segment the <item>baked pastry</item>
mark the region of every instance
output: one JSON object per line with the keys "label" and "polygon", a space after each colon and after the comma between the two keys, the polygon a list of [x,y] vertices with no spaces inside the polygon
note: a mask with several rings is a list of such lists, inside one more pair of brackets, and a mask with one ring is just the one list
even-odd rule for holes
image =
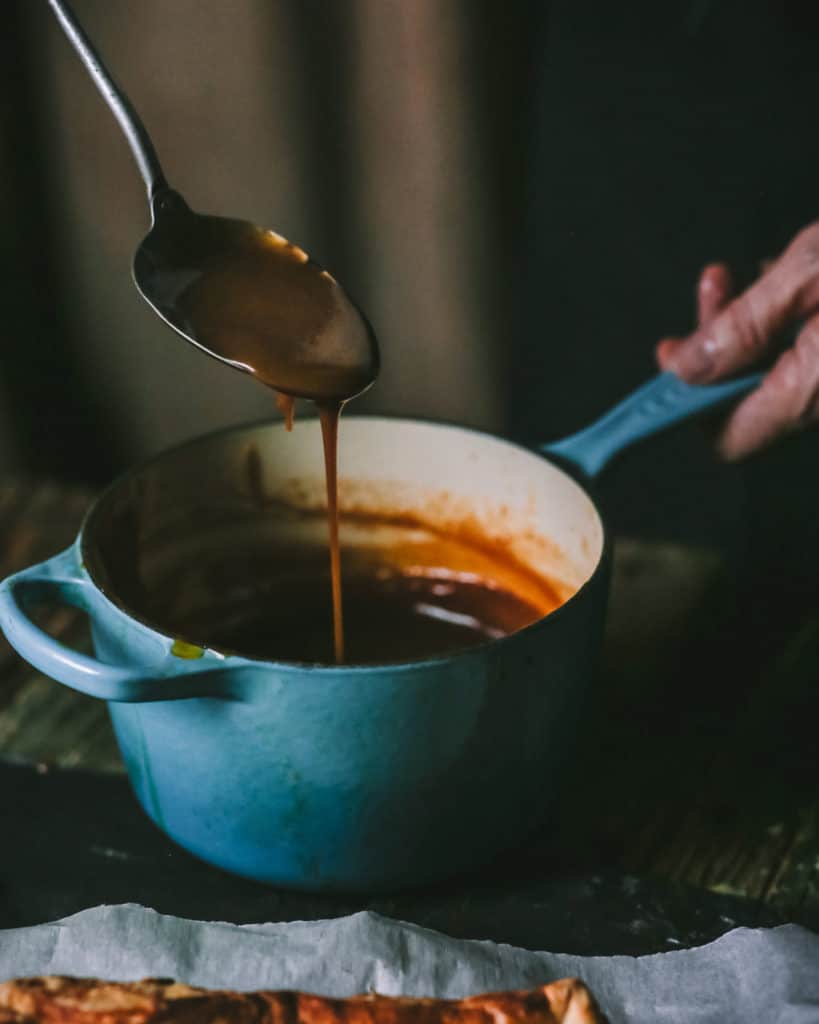
{"label": "baked pastry", "polygon": [[200,989],[160,978],[127,983],[54,976],[16,979],[0,984],[0,1024],[197,1024],[607,1024],[587,987],[577,979],[566,979],[530,990],[483,994],[457,1001],[364,995],[347,998],[331,998],[291,991],[262,991],[246,993]]}

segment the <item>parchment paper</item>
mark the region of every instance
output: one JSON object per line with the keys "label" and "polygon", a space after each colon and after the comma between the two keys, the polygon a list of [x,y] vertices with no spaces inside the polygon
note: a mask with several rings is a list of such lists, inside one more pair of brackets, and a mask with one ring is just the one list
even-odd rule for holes
{"label": "parchment paper", "polygon": [[643,957],[584,957],[532,952],[492,942],[456,940],[423,928],[364,912],[336,920],[239,926],[182,920],[132,905],[93,908],[55,923],[0,932],[0,978],[53,973],[127,980],[151,976],[171,977],[194,985],[240,989],[291,988],[341,996],[372,990],[387,994],[423,995],[454,998],[489,990],[531,986],[566,976],[579,976],[591,987],[613,1024],[758,1024],[819,1024],[819,937],[793,924],[772,929],[737,929],[704,947]]}

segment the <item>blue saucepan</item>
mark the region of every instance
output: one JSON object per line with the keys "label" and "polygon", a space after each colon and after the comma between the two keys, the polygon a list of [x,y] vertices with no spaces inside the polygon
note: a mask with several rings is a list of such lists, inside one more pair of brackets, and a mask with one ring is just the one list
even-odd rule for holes
{"label": "blue saucepan", "polygon": [[[324,529],[321,519],[291,512],[324,505],[324,486],[318,425],[304,420],[290,436],[274,423],[229,430],[170,450],[117,480],[91,508],[76,541],[67,551],[10,577],[0,585],[0,624],[12,646],[36,668],[73,689],[106,701],[136,797],[154,822],[182,847],[228,871],[279,885],[315,890],[379,890],[424,883],[468,869],[519,843],[537,826],[564,779],[562,763],[578,727],[602,631],[608,587],[607,545],[602,519],[584,484],[618,451],[643,436],[741,395],[756,382],[751,378],[711,387],[688,387],[670,375],[660,375],[582,433],[536,452],[472,430],[402,419],[346,418],[341,432],[342,512],[389,510],[396,524],[404,513],[444,530],[466,521],[564,593],[565,602],[557,611],[513,635],[446,656],[404,664],[330,667],[256,660],[184,643],[150,613],[152,592],[171,586],[175,600],[195,603],[214,581],[199,580],[189,566],[218,564],[227,575],[265,550],[268,540],[304,543],[304,530]],[[88,615],[95,655],[67,648],[41,630],[28,613],[39,602],[71,604]],[[381,544],[377,531],[354,542]],[[360,530],[353,515],[343,531]]]}

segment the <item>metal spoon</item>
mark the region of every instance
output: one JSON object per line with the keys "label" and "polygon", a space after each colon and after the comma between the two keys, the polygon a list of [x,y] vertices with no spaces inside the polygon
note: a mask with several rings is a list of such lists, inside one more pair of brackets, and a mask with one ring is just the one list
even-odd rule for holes
{"label": "metal spoon", "polygon": [[144,300],[181,336],[216,359],[258,377],[264,383],[285,394],[339,403],[362,392],[374,381],[379,369],[378,345],[370,325],[334,278],[301,250],[277,234],[245,221],[202,215],[191,210],[179,193],[169,188],[150,137],[124,92],[118,87],[65,0],[47,0],[62,27],[121,126],[146,185],[153,226],[136,251],[133,263],[133,279]]}

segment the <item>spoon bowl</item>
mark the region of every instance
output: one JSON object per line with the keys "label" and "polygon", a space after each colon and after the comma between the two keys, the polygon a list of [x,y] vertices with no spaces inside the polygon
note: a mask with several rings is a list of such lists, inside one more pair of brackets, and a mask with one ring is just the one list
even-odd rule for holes
{"label": "spoon bowl", "polygon": [[137,249],[132,267],[137,290],[160,317],[181,336],[216,359],[258,377],[260,381],[282,394],[338,405],[362,392],[374,382],[379,370],[378,344],[371,326],[337,281],[305,252],[276,233],[245,221],[194,213],[180,195],[168,186],[152,141],[130,101],[111,76],[66,0],[48,0],[58,21],[123,130],[147,188],[153,222],[151,230]]}
{"label": "spoon bowl", "polygon": [[376,378],[379,365],[378,345],[370,325],[336,280],[301,249],[274,232],[245,221],[205,215],[192,211],[179,194],[169,189],[152,198],[153,226],[136,251],[133,266],[134,282],[145,300],[178,334],[214,358],[258,377],[261,382],[285,394],[327,402],[345,401],[363,392]]}

